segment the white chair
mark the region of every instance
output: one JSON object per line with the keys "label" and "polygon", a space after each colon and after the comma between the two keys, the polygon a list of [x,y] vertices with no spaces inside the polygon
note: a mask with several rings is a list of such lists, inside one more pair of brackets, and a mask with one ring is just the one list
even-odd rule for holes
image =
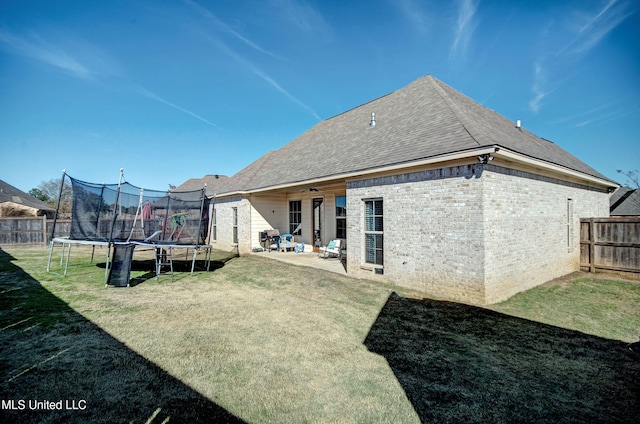
{"label": "white chair", "polygon": [[323,258],[336,257],[341,258],[342,254],[341,255],[342,249],[342,240],[339,239],[335,239],[330,241],[326,247],[320,247],[319,252],[319,256]]}

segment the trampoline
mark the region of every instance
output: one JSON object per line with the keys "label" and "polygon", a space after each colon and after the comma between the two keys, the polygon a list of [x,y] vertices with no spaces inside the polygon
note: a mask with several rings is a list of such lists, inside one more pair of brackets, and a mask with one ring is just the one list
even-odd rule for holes
{"label": "trampoline", "polygon": [[199,190],[191,191],[160,191],[141,188],[124,181],[122,168],[119,182],[115,184],[99,184],[82,181],[71,177],[64,170],[60,190],[60,197],[65,184],[70,184],[72,189],[72,210],[70,235],[66,237],[54,237],[60,200],[54,218],[46,272],[51,272],[51,263],[54,249],[61,246],[60,267],[64,266],[63,276],[67,275],[71,247],[75,245],[93,246],[91,259],[93,263],[96,246],[106,247],[106,260],[105,275],[109,276],[115,258],[110,255],[117,247],[132,246],[132,250],[153,249],[155,253],[155,263],[156,278],[160,275],[163,266],[169,266],[173,281],[173,266],[174,250],[185,250],[185,257],[192,249],[191,274],[195,271],[196,260],[199,253],[204,253],[205,270],[209,270],[212,246],[207,243],[211,198],[206,197],[206,186]]}

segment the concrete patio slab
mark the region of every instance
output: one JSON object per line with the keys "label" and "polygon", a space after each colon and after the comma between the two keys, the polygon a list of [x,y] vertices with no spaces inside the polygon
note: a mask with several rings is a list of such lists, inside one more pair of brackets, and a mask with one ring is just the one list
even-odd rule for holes
{"label": "concrete patio slab", "polygon": [[346,269],[342,262],[336,258],[321,258],[317,252],[294,253],[294,252],[262,251],[264,252],[253,252],[252,254],[300,266],[307,266],[343,275],[346,275]]}

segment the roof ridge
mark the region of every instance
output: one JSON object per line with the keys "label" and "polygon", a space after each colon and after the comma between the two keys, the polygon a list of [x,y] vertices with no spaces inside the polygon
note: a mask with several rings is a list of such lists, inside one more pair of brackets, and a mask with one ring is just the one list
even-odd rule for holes
{"label": "roof ridge", "polygon": [[355,106],[343,112],[337,114],[325,119],[324,121],[328,121],[345,114],[368,104],[383,98],[389,96],[398,91],[399,90],[395,90],[388,93],[371,100],[361,104]]}
{"label": "roof ridge", "polygon": [[453,100],[449,98],[444,89],[438,84],[439,80],[438,80],[432,76],[428,75],[429,81],[435,89],[438,94],[443,100],[467,133],[480,147],[482,145],[471,132],[467,127],[463,121],[460,116],[463,115],[461,111],[457,105]]}
{"label": "roof ridge", "polygon": [[[227,189],[231,192],[239,190],[243,190],[251,186],[250,184],[261,169],[263,169],[267,163],[269,158],[278,150],[269,150],[269,151],[231,177]],[[242,181],[243,177],[242,172],[245,172],[245,176],[244,181]],[[240,183],[242,187],[239,186]]]}

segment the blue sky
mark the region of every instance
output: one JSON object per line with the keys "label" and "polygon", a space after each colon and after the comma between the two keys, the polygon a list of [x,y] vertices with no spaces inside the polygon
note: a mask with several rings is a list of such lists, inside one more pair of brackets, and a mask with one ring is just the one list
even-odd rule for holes
{"label": "blue sky", "polygon": [[587,1],[491,1],[381,0],[359,1],[282,0],[228,1],[183,0],[167,1],[53,1],[5,0],[0,3],[0,178],[26,192],[41,182],[60,177],[63,169],[76,178],[93,182],[117,182],[121,167],[128,182],[155,190],[208,174],[233,175],[268,151],[279,148],[321,121],[402,87],[429,73],[480,103],[566,149],[608,177],[624,183],[617,171],[640,169],[640,2],[619,0]]}

